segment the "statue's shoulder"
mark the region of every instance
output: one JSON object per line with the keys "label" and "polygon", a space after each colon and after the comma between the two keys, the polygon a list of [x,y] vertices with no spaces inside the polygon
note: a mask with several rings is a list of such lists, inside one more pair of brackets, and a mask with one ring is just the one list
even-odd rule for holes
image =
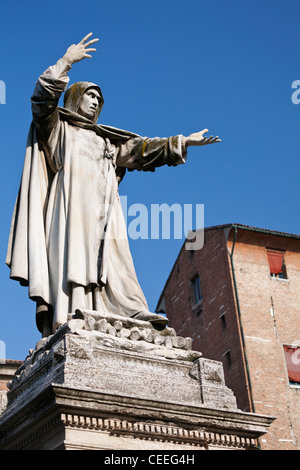
{"label": "statue's shoulder", "polygon": [[126,130],[121,129],[111,126],[100,124],[98,126],[107,136],[109,138],[124,140],[127,140],[132,138],[141,137],[137,134]]}

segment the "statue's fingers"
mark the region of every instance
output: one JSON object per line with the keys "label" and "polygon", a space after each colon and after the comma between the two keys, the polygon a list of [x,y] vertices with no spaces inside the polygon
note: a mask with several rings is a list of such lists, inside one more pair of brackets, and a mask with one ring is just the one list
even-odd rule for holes
{"label": "statue's fingers", "polygon": [[85,52],[93,52],[98,50],[95,48],[88,48],[90,49],[86,49]]}
{"label": "statue's fingers", "polygon": [[99,38],[95,38],[95,39],[88,41],[85,45],[85,47],[87,47],[96,42],[99,41]]}
{"label": "statue's fingers", "polygon": [[80,41],[79,45],[80,44],[84,44],[85,41],[90,37],[92,36],[90,35],[94,34],[92,32],[88,34]]}

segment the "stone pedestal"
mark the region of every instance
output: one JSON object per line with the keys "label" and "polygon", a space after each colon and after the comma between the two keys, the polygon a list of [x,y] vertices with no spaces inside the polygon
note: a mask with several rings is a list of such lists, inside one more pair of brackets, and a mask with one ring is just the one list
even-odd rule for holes
{"label": "stone pedestal", "polygon": [[244,449],[255,448],[257,438],[266,432],[274,418],[243,412],[237,409],[235,397],[225,384],[222,363],[202,358],[200,353],[192,350],[190,338],[178,337],[173,329],[167,328],[159,332],[146,322],[88,311],[77,311],[72,319],[46,340],[40,341],[30,353],[9,385],[10,389],[7,395],[7,403],[0,416],[0,449],[29,450],[66,450],[70,449],[125,450],[169,450]]}

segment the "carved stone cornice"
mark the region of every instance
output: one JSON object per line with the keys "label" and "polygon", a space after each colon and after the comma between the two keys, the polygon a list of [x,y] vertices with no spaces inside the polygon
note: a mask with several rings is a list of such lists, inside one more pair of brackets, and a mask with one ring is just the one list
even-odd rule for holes
{"label": "carved stone cornice", "polygon": [[[185,428],[170,424],[146,422],[140,421],[133,421],[111,417],[103,418],[75,413],[60,413],[53,416],[48,420],[30,430],[18,441],[10,448],[13,450],[26,450],[37,446],[50,434],[57,434],[57,430],[68,429],[73,428],[81,432],[89,431],[105,433],[116,436],[130,439],[140,443],[136,446],[139,448],[143,445],[141,441],[151,441],[193,446],[197,448],[207,449],[211,448],[254,449],[258,446],[255,438],[240,436],[238,434],[217,432],[203,429]],[[57,440],[55,446],[60,447],[64,444]],[[80,444],[73,443],[75,447],[80,448]]]}

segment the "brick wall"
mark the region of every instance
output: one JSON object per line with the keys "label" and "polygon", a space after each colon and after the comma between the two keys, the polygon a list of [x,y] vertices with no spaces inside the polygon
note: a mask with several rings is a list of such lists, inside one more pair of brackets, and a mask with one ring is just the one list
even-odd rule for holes
{"label": "brick wall", "polygon": [[23,361],[13,360],[6,360],[2,365],[0,362],[0,391],[4,391],[8,390],[7,387],[7,382],[11,380],[15,372],[21,365]]}
{"label": "brick wall", "polygon": [[[292,449],[299,449],[300,427],[300,389],[290,388],[283,351],[283,344],[291,344],[300,337],[300,241],[281,236],[275,236],[242,230],[238,230],[237,240],[234,250],[234,265],[247,357],[251,378],[252,394],[256,412],[277,417],[267,436],[262,439],[262,448],[287,450]],[[285,260],[287,269],[288,279],[271,279],[270,270],[266,251],[266,247],[285,251]],[[229,240],[230,249],[232,244]]]}

